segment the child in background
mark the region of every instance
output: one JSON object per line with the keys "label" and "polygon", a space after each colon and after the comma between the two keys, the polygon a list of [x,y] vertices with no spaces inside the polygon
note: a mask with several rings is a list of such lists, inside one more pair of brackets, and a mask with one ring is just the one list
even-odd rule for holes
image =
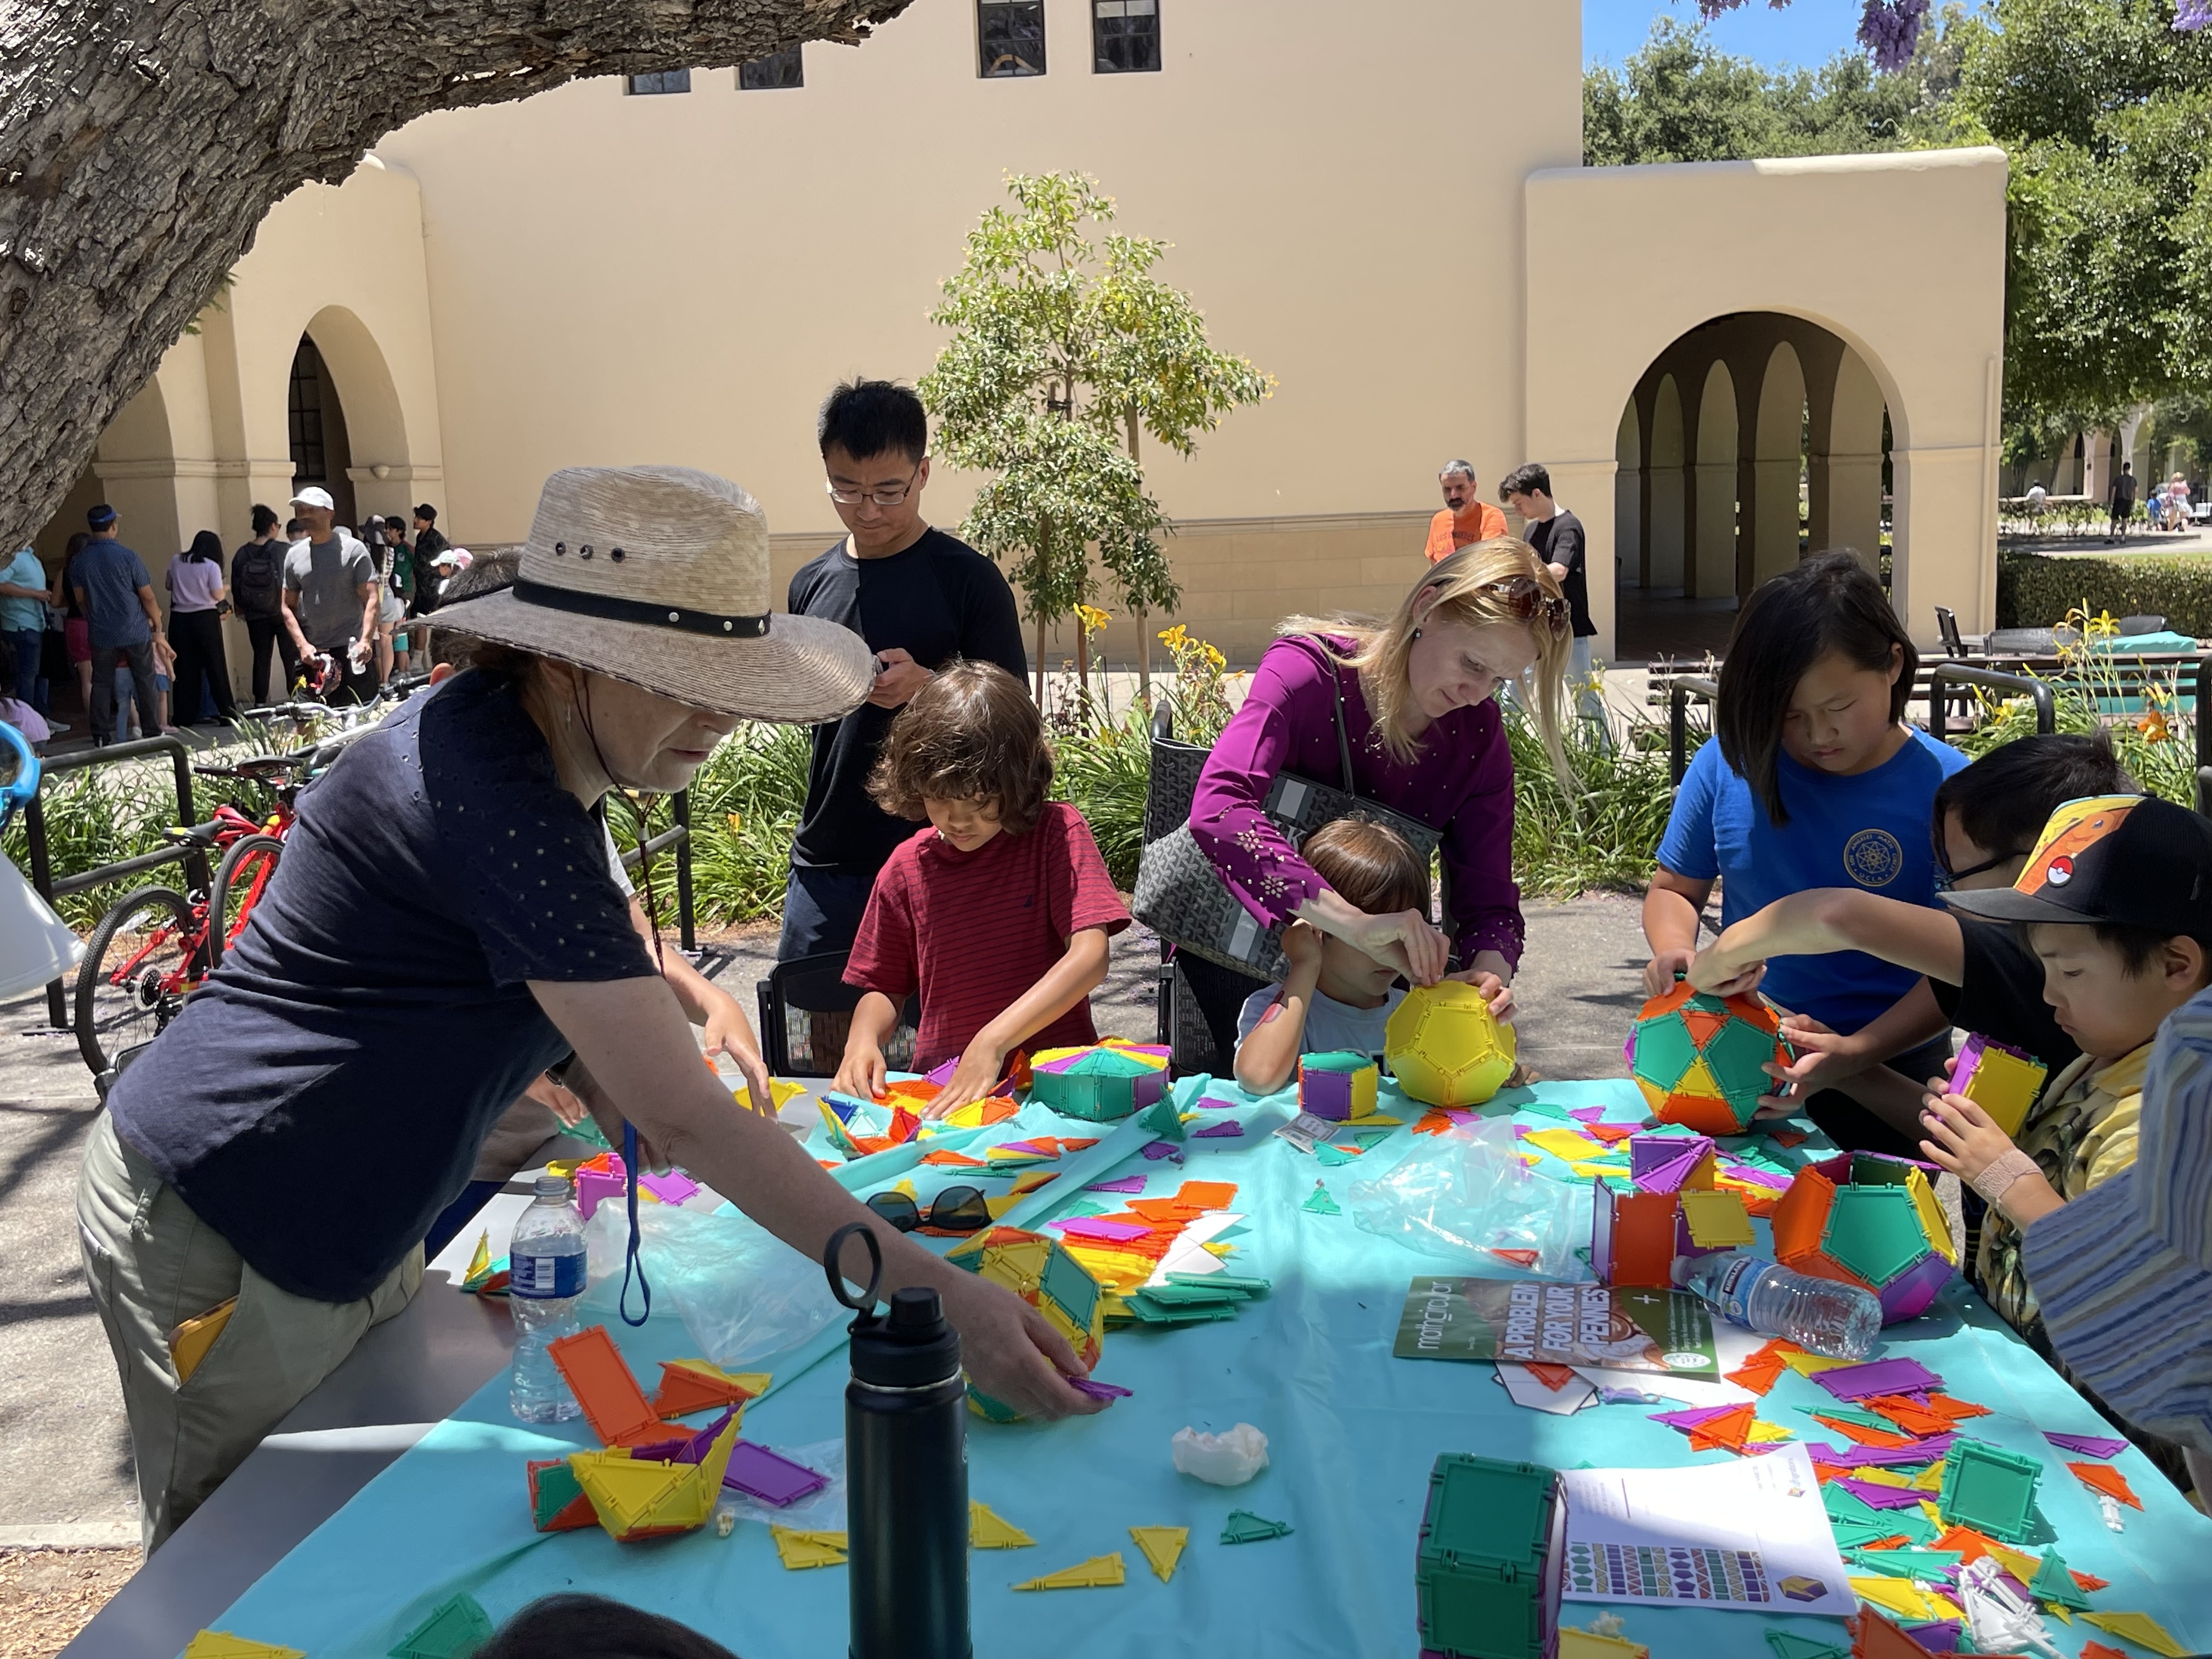
{"label": "child in background", "polygon": [[2212,821],[2154,797],[2111,796],[2069,803],[2052,817],[2012,888],[1949,893],[1948,902],[1966,914],[2022,926],[2046,973],[2045,997],[2082,1054],[2048,1085],[2014,1143],[1977,1106],[1960,1096],[1929,1095],[1921,1153],[1971,1185],[1990,1205],[1976,1265],[1989,1304],[2031,1342],[2048,1353],[2033,1291],[2021,1266],[2021,1237],[2030,1224],[2134,1164],[2145,1067],[2160,1022],[2206,987],[2212,955]]}
{"label": "child in background", "polygon": [[[1818,554],[1762,585],[1741,607],[1720,673],[1713,739],[1699,748],[1679,788],[1644,908],[1644,928],[1654,954],[1645,970],[1646,991],[1661,995],[1696,957],[1699,915],[1717,878],[1722,880],[1724,928],[1794,892],[1846,884],[1912,904],[1932,905],[1936,888],[1929,830],[1936,787],[1968,763],[1961,753],[1905,724],[1903,715],[1918,659],[1876,580],[1850,551]],[[1918,975],[1856,951],[1812,960],[1788,955],[1769,961],[1762,988],[1775,1003],[1850,1035],[1869,1024],[1917,987]],[[1802,1108],[1838,1146],[1910,1155],[1913,1142],[1838,1091],[1818,1092]],[[1948,1023],[1933,1015],[1890,1065],[1915,1080],[1934,1075],[1949,1056]]]}
{"label": "child in background", "polygon": [[35,747],[50,740],[54,731],[33,707],[14,697],[16,640],[5,634],[0,634],[0,720],[17,728]]}
{"label": "child in background", "polygon": [[[1240,1011],[1234,1075],[1246,1092],[1258,1096],[1281,1089],[1295,1075],[1300,1054],[1352,1051],[1374,1056],[1382,1054],[1387,1019],[1405,996],[1395,966],[1296,920],[1284,932],[1282,945],[1291,967],[1284,983],[1255,991]],[[1332,890],[1358,909],[1374,915],[1430,908],[1430,872],[1406,839],[1387,825],[1347,817],[1312,831],[1300,854]]]}
{"label": "child in background", "polygon": [[[2044,965],[2014,927],[1839,885],[1793,894],[1730,926],[1692,963],[1687,977],[1698,989],[1724,994],[1755,988],[1769,957],[1861,951],[1928,977],[1891,1010],[1852,1036],[1838,1035],[1801,1014],[1785,1022],[1798,1060],[1766,1069],[1782,1083],[1846,1091],[1901,1133],[1917,1138],[1925,1083],[1879,1064],[1937,1018],[2033,1054],[2056,1076],[2081,1052],[2055,1019],[2044,997]],[[1960,892],[2009,887],[2050,817],[2066,801],[2135,792],[2105,732],[2091,735],[2038,734],[2008,742],[1944,781],[1935,793],[1935,852],[1942,885]],[[1775,1110],[1795,1110],[1795,1098],[1776,1101]]]}
{"label": "child in background", "polygon": [[862,991],[833,1087],[866,1099],[881,1092],[887,1079],[882,1048],[908,995],[920,993],[921,1010],[915,1069],[926,1072],[957,1060],[951,1081],[929,1109],[934,1116],[991,1093],[1016,1047],[1072,1046],[1096,1042],[1087,994],[1105,979],[1110,937],[1129,921],[1087,824],[1072,805],[1048,801],[1054,762],[1036,707],[1024,687],[995,664],[960,661],[934,676],[900,712],[887,732],[868,787],[885,811],[931,825],[896,848],[875,881],[843,978]]}

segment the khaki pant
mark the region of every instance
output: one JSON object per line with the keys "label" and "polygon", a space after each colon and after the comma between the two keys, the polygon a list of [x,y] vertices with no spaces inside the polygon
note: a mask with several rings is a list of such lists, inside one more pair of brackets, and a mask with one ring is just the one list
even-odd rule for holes
{"label": "khaki pant", "polygon": [[[92,1293],[118,1367],[141,1493],[143,1538],[149,1553],[160,1546],[289,1413],[343,1360],[368,1329],[402,1310],[421,1284],[423,1255],[418,1245],[366,1299],[341,1305],[284,1292],[247,1266],[225,1240],[195,1215],[103,1115],[88,1138],[76,1195],[82,1252]],[[220,1312],[230,1309],[211,1344],[171,1344],[181,1328]]]}

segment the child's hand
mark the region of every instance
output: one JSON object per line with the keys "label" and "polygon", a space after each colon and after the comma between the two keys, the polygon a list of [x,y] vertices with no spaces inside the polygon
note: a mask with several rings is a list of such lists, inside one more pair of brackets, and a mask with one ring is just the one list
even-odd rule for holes
{"label": "child's hand", "polygon": [[1921,1119],[1930,1137],[1920,1144],[1926,1158],[1971,1184],[1988,1167],[2015,1146],[1980,1107],[1962,1096],[1929,1094]]}
{"label": "child's hand", "polygon": [[886,1063],[879,1048],[864,1039],[849,1037],[830,1088],[836,1092],[868,1101],[877,1100],[885,1093],[888,1081]]}
{"label": "child's hand", "polygon": [[1651,997],[1662,996],[1674,988],[1676,973],[1686,971],[1693,959],[1694,952],[1682,949],[1670,949],[1656,953],[1648,963],[1644,972],[1644,984],[1646,995]]}
{"label": "child's hand", "polygon": [[1785,1012],[1781,1022],[1782,1034],[1796,1051],[1796,1058],[1786,1065],[1777,1061],[1766,1061],[1761,1068],[1779,1085],[1761,1100],[1786,1105],[1788,1111],[1798,1109],[1811,1095],[1868,1069],[1868,1059],[1857,1037],[1839,1034],[1811,1016]]}
{"label": "child's hand", "polygon": [[923,1115],[931,1119],[941,1118],[959,1107],[991,1096],[1001,1076],[1006,1053],[987,1030],[971,1041],[949,1081],[927,1108]]}
{"label": "child's hand", "polygon": [[1444,976],[1473,985],[1483,994],[1493,1017],[1501,1024],[1510,1024],[1517,1012],[1513,989],[1495,973],[1476,969],[1467,969]]}
{"label": "child's hand", "polygon": [[1699,992],[1720,996],[1747,994],[1754,990],[1764,976],[1767,964],[1762,959],[1738,965],[1717,942],[1698,953],[1686,968],[1688,981]]}
{"label": "child's hand", "polygon": [[1310,968],[1317,970],[1322,960],[1324,939],[1320,931],[1303,921],[1293,920],[1284,929],[1280,943],[1286,959],[1292,969]]}
{"label": "child's hand", "polygon": [[1393,965],[1415,985],[1432,985],[1442,976],[1448,963],[1449,948],[1443,933],[1420,912],[1410,909],[1401,912],[1364,915],[1354,927],[1339,936],[1377,962]]}

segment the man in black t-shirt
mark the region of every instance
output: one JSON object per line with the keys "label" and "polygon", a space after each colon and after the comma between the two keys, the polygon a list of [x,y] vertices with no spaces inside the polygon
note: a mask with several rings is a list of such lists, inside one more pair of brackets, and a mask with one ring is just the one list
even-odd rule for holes
{"label": "man in black t-shirt", "polygon": [[1524,538],[1547,563],[1569,606],[1572,635],[1568,677],[1576,688],[1577,714],[1604,725],[1604,701],[1595,683],[1592,640],[1597,631],[1589,612],[1585,530],[1574,513],[1559,507],[1552,495],[1547,468],[1532,462],[1514,471],[1501,483],[1501,498],[1524,520]]}
{"label": "man in black t-shirt", "polygon": [[866,780],[892,716],[936,672],[957,658],[995,662],[1020,680],[1029,672],[1012,590],[993,562],[921,519],[920,498],[929,477],[926,412],[915,392],[887,381],[862,380],[837,386],[820,410],[818,436],[832,501],[849,534],[796,573],[789,588],[789,611],[835,621],[860,635],[876,653],[878,672],[867,702],[837,722],[813,727],[808,794],[793,847],[778,959],[849,951],[876,876],[893,852],[918,826],[885,813],[866,792]]}
{"label": "man in black t-shirt", "polygon": [[2135,509],[2138,484],[2133,474],[2131,463],[2124,463],[2119,475],[2112,480],[2108,495],[2110,519],[2106,543],[2124,538]]}

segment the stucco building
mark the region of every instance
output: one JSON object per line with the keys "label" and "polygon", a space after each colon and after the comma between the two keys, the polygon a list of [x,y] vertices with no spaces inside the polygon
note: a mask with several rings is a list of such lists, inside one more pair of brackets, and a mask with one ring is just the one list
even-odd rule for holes
{"label": "stucco building", "polygon": [[[1232,416],[1190,461],[1149,456],[1192,630],[1248,660],[1286,611],[1389,608],[1416,574],[1441,461],[1471,457],[1487,496],[1512,465],[1540,459],[1589,529],[1600,654],[1613,653],[1618,580],[1648,632],[1678,593],[1710,609],[1814,546],[1875,547],[1883,527],[1886,418],[1897,605],[1915,634],[1933,639],[1938,603],[1978,629],[1993,613],[2006,169],[1996,150],[1599,170],[1581,167],[1579,0],[1389,0],[1361,14],[1367,46],[1346,40],[1345,9],[1313,0],[921,0],[860,49],[811,45],[759,67],[572,84],[512,106],[429,116],[390,136],[343,186],[307,185],[274,209],[229,289],[122,416],[40,549],[51,556],[97,498],[125,513],[127,538],[155,564],[203,526],[241,541],[252,501],[282,505],[299,477],[330,483],[350,520],[430,499],[461,544],[519,539],[544,474],[562,465],[652,460],[699,465],[742,481],[764,501],[787,571],[838,533],[811,438],[815,405],[840,376],[921,374],[943,341],[926,316],[1007,173],[1073,167],[1097,176],[1131,230],[1174,243],[1162,274],[1197,297],[1216,341],[1278,377],[1272,399]],[[955,526],[973,484],[940,469],[926,510]],[[1118,620],[1106,650],[1126,662],[1136,641]]]}

